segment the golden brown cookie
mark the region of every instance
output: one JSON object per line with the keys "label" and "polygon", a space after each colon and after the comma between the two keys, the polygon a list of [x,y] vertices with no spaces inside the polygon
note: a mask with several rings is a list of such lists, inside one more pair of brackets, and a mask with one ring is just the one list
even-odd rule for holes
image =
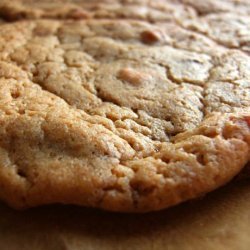
{"label": "golden brown cookie", "polygon": [[20,208],[52,203],[67,203],[102,208],[113,211],[142,212],[162,209],[202,195],[226,183],[236,175],[250,159],[250,73],[249,69],[250,59],[244,52],[219,45],[216,41],[180,27],[174,23],[155,25],[140,21],[123,20],[55,21],[26,21],[2,25],[0,32],[0,198],[13,207]]}
{"label": "golden brown cookie", "polygon": [[[0,31],[0,127],[1,140],[0,197],[12,206],[19,208],[51,203],[69,203],[102,208],[115,211],[143,212],[162,209],[199,196],[222,185],[234,177],[250,159],[250,95],[249,20],[247,3],[237,1],[208,1],[204,4],[188,1],[107,1],[31,1],[23,0],[17,2],[0,2],[0,13],[6,20],[48,18],[91,19],[87,21],[26,21],[3,25]],[[106,18],[107,20],[94,20],[98,18]]]}

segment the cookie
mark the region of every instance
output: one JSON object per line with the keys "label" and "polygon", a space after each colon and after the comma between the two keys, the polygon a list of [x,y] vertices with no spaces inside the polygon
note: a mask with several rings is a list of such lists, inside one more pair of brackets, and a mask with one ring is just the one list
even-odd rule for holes
{"label": "cookie", "polygon": [[75,204],[123,212],[144,212],[162,209],[202,195],[223,185],[236,176],[249,160],[250,142],[250,73],[249,69],[250,59],[245,52],[222,46],[212,39],[180,27],[174,23],[162,24],[150,24],[146,22],[129,20],[45,21],[25,21],[2,25],[0,32],[0,160],[0,198],[14,208],[25,208],[44,204],[57,203]]}

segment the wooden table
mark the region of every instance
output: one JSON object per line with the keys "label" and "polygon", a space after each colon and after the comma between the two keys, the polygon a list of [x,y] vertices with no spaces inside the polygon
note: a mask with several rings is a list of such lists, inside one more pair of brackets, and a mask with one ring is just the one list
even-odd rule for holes
{"label": "wooden table", "polygon": [[250,180],[238,181],[208,195],[202,199],[190,202],[164,211],[141,215],[115,214],[103,212],[101,211],[70,206],[50,206],[38,208],[20,212],[15,211],[9,208],[4,205],[0,205],[0,250],[72,250],[92,250],[96,249],[115,250],[150,250],[166,249],[169,250],[191,250],[195,249],[204,250],[231,250],[250,250]]}

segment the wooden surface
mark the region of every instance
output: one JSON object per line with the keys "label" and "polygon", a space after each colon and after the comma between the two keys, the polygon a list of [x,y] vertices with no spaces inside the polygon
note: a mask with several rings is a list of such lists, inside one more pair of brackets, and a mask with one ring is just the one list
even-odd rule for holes
{"label": "wooden surface", "polygon": [[115,214],[95,210],[69,206],[50,206],[19,212],[12,210],[4,205],[0,205],[0,250],[20,250],[24,249],[41,250],[77,250],[112,249],[116,250],[131,249],[135,250],[162,249],[176,250],[183,249],[187,250],[200,249],[204,250],[208,249],[215,250],[225,249],[246,250],[250,249],[250,180],[242,180],[229,185],[221,189],[210,194],[202,199],[184,204],[161,212],[141,215]]}

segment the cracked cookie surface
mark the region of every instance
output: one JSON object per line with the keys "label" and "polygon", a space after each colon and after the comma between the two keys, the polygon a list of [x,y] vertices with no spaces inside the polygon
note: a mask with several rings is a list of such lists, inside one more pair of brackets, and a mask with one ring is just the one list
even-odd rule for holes
{"label": "cracked cookie surface", "polygon": [[204,194],[224,184],[236,175],[249,160],[250,140],[250,100],[249,69],[250,59],[246,52],[240,49],[234,50],[227,46],[222,46],[207,36],[179,26],[174,22],[151,24],[147,22],[132,20],[51,21],[25,21],[2,25],[0,32],[0,145],[0,197],[12,206],[18,208],[58,202],[91,206],[116,211],[143,212],[165,208]]}

